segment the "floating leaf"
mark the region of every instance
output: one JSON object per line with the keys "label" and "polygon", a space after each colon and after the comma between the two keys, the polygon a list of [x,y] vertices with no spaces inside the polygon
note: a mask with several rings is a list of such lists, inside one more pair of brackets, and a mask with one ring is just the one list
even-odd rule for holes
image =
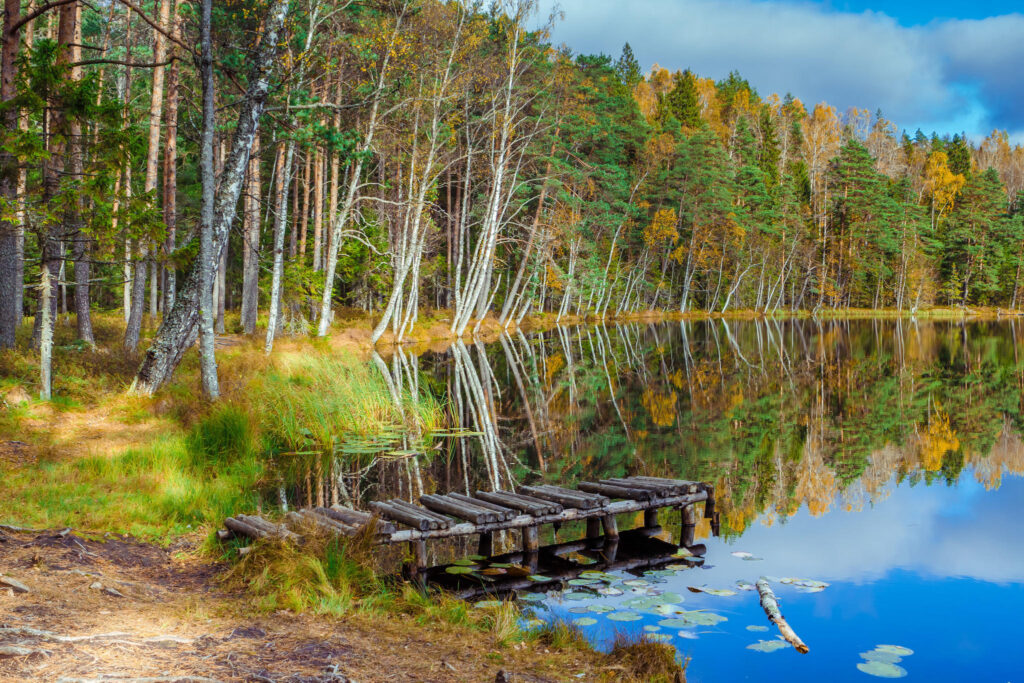
{"label": "floating leaf", "polygon": [[879,645],[874,648],[878,651],[882,651],[889,652],[898,656],[905,657],[913,655],[914,651],[906,647],[897,645]]}
{"label": "floating leaf", "polygon": [[675,571],[681,571],[692,568],[691,566],[685,564],[675,563],[673,564],[666,565],[666,569],[669,569]]}
{"label": "floating leaf", "polygon": [[590,586],[595,584],[600,583],[600,581],[591,579],[573,579],[568,581],[568,584],[574,586]]}
{"label": "floating leaf", "polygon": [[464,558],[455,561],[451,564],[458,566],[473,566],[476,564],[476,560],[469,558]]}
{"label": "floating leaf", "polygon": [[787,647],[787,642],[780,640],[761,640],[756,643],[747,646],[747,648],[755,651],[767,653],[773,652]]}
{"label": "floating leaf", "polygon": [[650,585],[650,582],[642,579],[633,579],[629,580],[623,581],[623,584],[630,587],[645,587]]}
{"label": "floating leaf", "polygon": [[615,580],[616,577],[613,576],[604,572],[589,570],[580,573],[580,578],[585,579],[605,580],[606,581]]}
{"label": "floating leaf", "polygon": [[505,569],[497,567],[490,567],[481,571],[481,573],[487,576],[501,576],[507,574],[507,572]]}
{"label": "floating leaf", "polygon": [[573,607],[568,610],[570,613],[577,614],[584,614],[589,612],[589,608],[582,606],[576,606],[578,607]]}
{"label": "floating leaf", "polygon": [[616,609],[609,605],[601,604],[593,604],[587,607],[590,612],[602,614],[612,612]]}
{"label": "floating leaf", "polygon": [[901,667],[894,664],[877,661],[862,662],[857,664],[857,668],[862,672],[869,675],[882,678],[901,678],[907,676],[907,671]]}
{"label": "floating leaf", "polygon": [[538,575],[531,575],[527,578],[533,582],[549,582],[554,580],[546,576]]}
{"label": "floating leaf", "polygon": [[445,569],[445,573],[456,575],[465,575],[472,574],[476,571],[477,567],[475,566],[450,566]]}
{"label": "floating leaf", "polygon": [[608,620],[626,622],[640,620],[642,617],[634,612],[622,611],[620,612],[614,612],[607,615]]}
{"label": "floating leaf", "polygon": [[770,630],[767,626],[759,625],[747,625],[746,630],[754,632],[766,632]]}
{"label": "floating leaf", "polygon": [[513,564],[507,563],[491,563],[489,566],[493,568],[510,569],[518,566]]}
{"label": "floating leaf", "polygon": [[657,632],[661,630],[660,626],[648,624],[643,627],[644,632],[653,633]]}
{"label": "floating leaf", "polygon": [[900,663],[903,657],[887,650],[876,650],[860,653],[860,657],[868,661],[875,661],[892,664]]}
{"label": "floating leaf", "polygon": [[532,593],[529,592],[518,595],[519,599],[526,602],[536,603],[537,602],[542,602],[546,599],[547,595],[540,593]]}
{"label": "floating leaf", "polygon": [[608,587],[604,587],[596,589],[598,593],[605,596],[620,596],[625,593],[621,590],[610,586]]}
{"label": "floating leaf", "polygon": [[589,617],[582,617],[574,620],[573,623],[574,624],[581,627],[590,626],[597,624],[597,620],[593,618]]}
{"label": "floating leaf", "polygon": [[574,601],[590,599],[594,597],[593,593],[578,591],[564,593],[562,596],[564,600],[570,600]]}
{"label": "floating leaf", "polygon": [[711,612],[703,611],[680,611],[677,618],[663,620],[658,622],[660,626],[673,629],[684,628],[690,628],[694,626],[713,626],[723,621],[727,621],[727,617]]}

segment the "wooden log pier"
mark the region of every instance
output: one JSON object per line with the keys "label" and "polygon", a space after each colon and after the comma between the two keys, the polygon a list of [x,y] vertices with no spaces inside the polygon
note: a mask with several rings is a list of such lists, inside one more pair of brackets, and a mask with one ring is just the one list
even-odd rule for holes
{"label": "wooden log pier", "polygon": [[413,560],[406,572],[415,573],[426,570],[426,541],[474,535],[480,535],[480,555],[492,554],[494,532],[520,530],[523,554],[536,554],[540,546],[539,527],[549,524],[558,527],[565,522],[586,521],[588,539],[619,539],[616,515],[644,512],[644,529],[659,529],[659,509],[679,509],[681,514],[682,546],[692,546],[698,514],[695,505],[704,502],[704,516],[710,519],[713,533],[719,533],[713,486],[707,483],[637,476],[581,482],[576,489],[544,484],[518,487],[515,491],[478,491],[472,496],[456,493],[423,495],[417,505],[397,499],[369,503],[370,513],[340,506],[310,508],[287,514],[283,524],[276,524],[257,516],[237,515],[224,520],[226,529],[218,532],[219,538],[244,537],[255,539],[270,537],[297,540],[303,531],[311,526],[329,534],[353,536],[371,526],[378,544],[409,543]]}

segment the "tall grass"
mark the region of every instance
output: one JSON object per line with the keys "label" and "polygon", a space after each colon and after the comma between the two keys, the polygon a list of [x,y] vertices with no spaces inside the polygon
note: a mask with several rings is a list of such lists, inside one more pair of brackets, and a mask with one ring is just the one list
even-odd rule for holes
{"label": "tall grass", "polygon": [[302,355],[293,353],[278,357],[266,373],[253,379],[249,389],[249,404],[261,431],[274,446],[283,450],[298,451],[313,449],[329,452],[338,440],[347,436],[364,436],[405,431],[429,431],[439,425],[442,412],[433,397],[405,395],[396,403],[387,384],[378,370],[346,353],[337,356],[319,355]]}

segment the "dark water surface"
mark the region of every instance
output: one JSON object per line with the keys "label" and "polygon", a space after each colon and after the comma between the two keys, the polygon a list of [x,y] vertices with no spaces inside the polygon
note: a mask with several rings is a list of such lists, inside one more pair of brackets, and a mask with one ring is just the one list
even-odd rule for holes
{"label": "dark water surface", "polygon": [[[647,633],[672,643],[690,661],[689,681],[868,681],[860,654],[888,644],[914,651],[868,655],[889,663],[877,671],[923,681],[1024,681],[1024,658],[1017,627],[1024,610],[1024,447],[1021,443],[1024,327],[1017,323],[942,323],[899,321],[706,322],[590,327],[508,337],[493,345],[464,345],[420,357],[404,352],[385,362],[397,390],[419,388],[449,405],[452,426],[473,430],[475,437],[448,439],[426,456],[393,462],[366,495],[485,489],[539,481],[569,485],[579,480],[639,474],[708,481],[716,484],[722,536],[712,539],[706,520],[697,527],[698,541],[708,545],[704,566],[656,575],[616,575],[621,596],[597,595],[584,586],[551,592],[533,606],[539,620],[579,620],[586,637],[605,647],[616,632]],[[769,576],[790,623],[811,648],[804,656],[787,646],[763,653],[747,646],[778,638],[753,593],[736,584],[755,580]],[[578,539],[583,531],[568,527],[546,542]],[[793,585],[793,579],[828,583],[824,590]],[[665,528],[665,540],[679,540],[678,520]],[[733,596],[691,592],[688,587],[724,589]],[[617,621],[622,612],[636,614],[633,621]],[[469,541],[454,554],[475,552]],[[763,559],[743,560],[734,551]]]}

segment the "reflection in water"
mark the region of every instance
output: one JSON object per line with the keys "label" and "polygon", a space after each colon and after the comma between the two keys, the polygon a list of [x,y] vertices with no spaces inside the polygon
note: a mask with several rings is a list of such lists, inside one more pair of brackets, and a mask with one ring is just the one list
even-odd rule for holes
{"label": "reflection in water", "polygon": [[[679,577],[644,575],[654,593],[665,590],[685,597],[684,613],[699,629],[660,634],[694,657],[689,680],[864,680],[857,654],[886,642],[916,649],[906,668],[924,680],[952,680],[980,673],[983,680],[1011,680],[1024,666],[1014,652],[1015,612],[1024,609],[1024,542],[1018,521],[1024,510],[1024,480],[1024,449],[1021,439],[1024,370],[1019,323],[919,323],[911,321],[709,321],[651,325],[634,323],[512,334],[491,345],[457,343],[446,352],[414,355],[400,349],[388,360],[375,358],[397,401],[415,410],[413,396],[432,395],[448,412],[446,428],[427,435],[396,435],[394,445],[341,444],[329,466],[297,468],[286,488],[296,503],[311,492],[309,471],[344,483],[321,486],[324,496],[343,490],[356,502],[392,497],[414,499],[424,492],[476,491],[540,482],[570,486],[581,480],[643,475],[706,481],[715,484],[723,539],[711,539],[706,519],[698,522],[696,537],[707,542],[707,563]],[[824,580],[833,584],[821,593],[802,594],[785,585],[777,588],[786,616],[811,647],[811,655],[747,650],[764,617],[753,593],[717,597],[685,591],[692,582],[727,589],[762,575]],[[476,551],[466,544],[432,548],[438,565]],[[557,599],[543,603],[554,617],[577,618],[584,605],[559,605]],[[584,529],[568,526],[543,542],[556,544],[581,538]],[[653,633],[662,616],[643,614],[631,627]],[[586,634],[600,644],[614,635],[599,622]],[[709,627],[696,624],[701,609],[726,617]],[[514,538],[494,538],[495,552],[509,552]],[[731,556],[734,549],[765,558],[753,563]]]}
{"label": "reflection in water", "polygon": [[[1004,472],[1020,473],[1024,467],[1020,430],[1024,369],[1017,349],[1021,331],[1016,323],[927,324],[903,321],[713,321],[597,326],[506,336],[492,345],[455,343],[447,352],[419,357],[399,347],[389,360],[373,356],[397,403],[408,406],[408,398],[428,393],[447,407],[449,428],[430,435],[403,434],[377,447],[373,458],[352,458],[352,451],[374,452],[374,444],[343,445],[331,462],[315,466],[334,473],[326,494],[359,501],[390,496],[414,499],[425,492],[507,488],[538,480],[569,485],[581,479],[644,474],[715,482],[726,535],[739,535],[760,514],[768,525],[791,516],[804,505],[815,516],[837,508],[860,509],[883,500],[897,481],[954,483],[967,465],[988,489],[998,488]],[[303,503],[304,486],[293,487],[294,502]]]}

